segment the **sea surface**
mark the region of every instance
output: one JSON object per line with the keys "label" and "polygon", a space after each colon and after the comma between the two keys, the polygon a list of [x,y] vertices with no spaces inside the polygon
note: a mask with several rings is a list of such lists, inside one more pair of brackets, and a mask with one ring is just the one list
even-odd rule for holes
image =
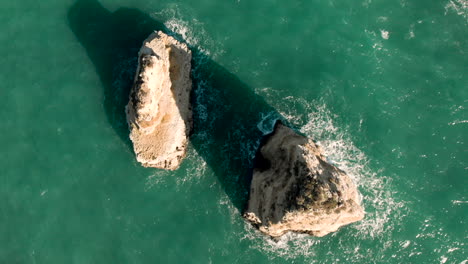
{"label": "sea surface", "polygon": [[[5,1],[0,2],[0,264],[180,263],[468,263],[468,2],[464,0],[353,0],[349,1],[261,0],[131,0],[34,0]],[[321,238],[289,233],[277,241],[265,238],[240,217],[247,200],[253,157],[263,134],[270,132],[276,119],[281,119],[297,130],[318,141],[332,162],[350,175],[359,188],[366,213],[365,219]],[[187,156],[178,170],[172,172],[142,167],[137,163],[129,140],[124,110],[136,68],[137,54],[142,42],[153,30],[161,30],[187,43],[193,51],[193,86],[194,127]]]}

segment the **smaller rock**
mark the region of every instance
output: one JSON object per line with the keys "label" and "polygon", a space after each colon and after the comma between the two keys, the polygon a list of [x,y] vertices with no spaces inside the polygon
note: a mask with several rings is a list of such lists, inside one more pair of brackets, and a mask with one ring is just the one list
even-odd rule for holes
{"label": "smaller rock", "polygon": [[186,153],[188,138],[192,125],[192,111],[190,103],[190,96],[192,85],[190,74],[191,70],[191,52],[186,45],[159,31],[151,34],[144,42],[139,52],[139,62],[134,83],[130,95],[130,99],[126,109],[128,123],[130,131],[130,139],[132,140],[137,160],[144,166],[173,170],[179,166]]}
{"label": "smaller rock", "polygon": [[277,121],[273,132],[265,138],[256,156],[248,204],[244,217],[262,232],[272,237],[278,237],[289,231],[308,234],[320,237],[337,230],[342,226],[361,220],[364,216],[364,211],[360,204],[360,197],[357,189],[349,176],[341,170],[327,162],[319,146],[310,140]]}

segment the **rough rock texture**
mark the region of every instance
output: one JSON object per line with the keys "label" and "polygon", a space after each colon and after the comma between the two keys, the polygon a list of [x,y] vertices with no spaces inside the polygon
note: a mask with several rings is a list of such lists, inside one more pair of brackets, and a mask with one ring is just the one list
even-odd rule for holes
{"label": "rough rock texture", "polygon": [[342,226],[363,219],[364,215],[363,209],[360,205],[360,197],[356,188],[349,176],[339,169],[327,162],[320,149],[314,142],[288,128],[278,121],[273,132],[265,138],[257,154],[253,174],[248,205],[244,217],[266,234],[273,237],[278,237],[289,231],[309,234],[320,237],[337,230]]}
{"label": "rough rock texture", "polygon": [[190,103],[190,95],[192,84],[190,75],[191,67],[191,52],[186,45],[161,32],[153,32],[144,42],[139,52],[139,62],[134,83],[126,110],[130,134],[137,160],[145,167],[153,167],[173,170],[177,168],[185,155],[189,135],[192,125],[192,111]]}

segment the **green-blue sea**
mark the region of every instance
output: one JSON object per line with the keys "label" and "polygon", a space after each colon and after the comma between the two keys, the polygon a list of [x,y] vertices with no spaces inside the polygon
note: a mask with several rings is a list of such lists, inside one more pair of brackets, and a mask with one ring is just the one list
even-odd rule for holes
{"label": "green-blue sea", "polygon": [[[468,263],[468,2],[464,0],[322,0],[131,0],[2,0],[0,4],[0,264],[219,263]],[[282,119],[295,129],[319,142],[331,162],[348,173],[359,188],[366,213],[365,220],[341,228],[338,232],[319,238],[290,233],[277,240],[266,238],[243,220],[242,213],[247,200],[254,156],[263,135],[270,132],[276,119]],[[178,170],[170,171],[142,167],[135,159],[125,117],[125,107],[136,69],[138,51],[144,39],[154,30],[161,30],[188,44],[193,52],[192,62],[194,126],[186,158]]]}

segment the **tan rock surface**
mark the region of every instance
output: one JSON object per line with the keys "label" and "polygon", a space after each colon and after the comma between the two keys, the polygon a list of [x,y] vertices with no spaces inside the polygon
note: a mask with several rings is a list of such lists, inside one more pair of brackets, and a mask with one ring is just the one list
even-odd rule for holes
{"label": "tan rock surface", "polygon": [[139,52],[139,62],[134,83],[126,110],[130,134],[137,160],[145,167],[153,167],[174,170],[179,166],[186,153],[188,138],[192,125],[192,111],[190,103],[190,96],[192,85],[190,74],[191,68],[191,52],[186,45],[161,32],[153,32],[144,42]]}
{"label": "tan rock surface", "polygon": [[274,237],[280,236],[289,231],[308,234],[319,237],[338,230],[342,226],[361,220],[364,216],[364,212],[360,204],[360,197],[357,189],[349,176],[339,169],[327,162],[319,146],[312,141],[303,136],[298,134],[278,121],[272,134],[266,137],[257,154],[248,204],[244,217],[265,234]]}

